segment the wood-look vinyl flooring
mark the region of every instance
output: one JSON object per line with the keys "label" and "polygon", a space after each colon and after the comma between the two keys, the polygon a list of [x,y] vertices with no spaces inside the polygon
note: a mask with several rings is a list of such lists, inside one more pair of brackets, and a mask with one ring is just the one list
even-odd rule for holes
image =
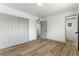
{"label": "wood-look vinyl flooring", "polygon": [[36,40],[26,43],[25,43],[18,45],[7,48],[0,50],[0,55],[3,56],[78,56],[79,55],[79,51],[74,48],[73,43],[72,41],[67,40],[66,43],[55,42],[55,41],[44,39],[38,39],[40,40]]}

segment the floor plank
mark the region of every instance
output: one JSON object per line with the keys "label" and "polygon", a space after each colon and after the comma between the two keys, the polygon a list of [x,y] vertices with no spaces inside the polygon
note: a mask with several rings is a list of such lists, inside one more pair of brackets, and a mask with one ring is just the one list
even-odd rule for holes
{"label": "floor plank", "polygon": [[0,50],[0,55],[3,56],[78,56],[79,55],[79,51],[74,48],[73,43],[72,41],[67,40],[65,44],[63,43],[57,42],[50,40],[42,39],[38,39],[40,40],[35,40],[30,42],[18,45],[7,48],[6,48],[2,50]]}

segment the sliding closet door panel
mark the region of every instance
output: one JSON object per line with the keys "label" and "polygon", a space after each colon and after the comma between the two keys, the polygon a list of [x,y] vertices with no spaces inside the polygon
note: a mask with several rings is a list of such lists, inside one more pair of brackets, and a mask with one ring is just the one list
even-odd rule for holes
{"label": "sliding closet door panel", "polygon": [[27,42],[29,41],[29,20],[27,19],[22,18],[13,16],[5,15],[1,14],[0,17],[0,36],[1,34],[0,39],[0,49],[3,48],[9,47],[15,45]]}
{"label": "sliding closet door panel", "polygon": [[19,33],[18,31],[19,35],[19,38],[22,42],[29,41],[29,21],[25,19],[22,20],[21,18],[17,18],[19,19],[19,24],[21,25],[18,25],[19,29]]}
{"label": "sliding closet door panel", "polygon": [[1,15],[0,16],[0,48],[4,48],[5,46],[9,46],[9,43],[8,45],[9,42],[8,43],[9,40],[9,29],[8,20],[6,20],[7,16]]}

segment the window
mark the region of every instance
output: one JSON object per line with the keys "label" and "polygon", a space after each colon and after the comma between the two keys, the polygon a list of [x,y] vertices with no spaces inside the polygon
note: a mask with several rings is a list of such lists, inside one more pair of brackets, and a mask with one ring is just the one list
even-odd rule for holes
{"label": "window", "polygon": [[72,23],[68,23],[68,27],[72,27]]}

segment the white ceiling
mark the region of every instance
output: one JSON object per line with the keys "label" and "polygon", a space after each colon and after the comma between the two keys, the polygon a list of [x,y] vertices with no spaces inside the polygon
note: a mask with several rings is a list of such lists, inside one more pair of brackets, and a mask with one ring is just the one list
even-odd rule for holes
{"label": "white ceiling", "polygon": [[36,3],[0,3],[3,5],[14,8],[21,11],[35,15],[41,17],[47,16],[60,12],[71,10],[78,8],[79,6],[78,7],[79,4],[75,3],[58,3],[60,4],[56,3],[43,3],[43,5],[39,7],[38,7]]}

